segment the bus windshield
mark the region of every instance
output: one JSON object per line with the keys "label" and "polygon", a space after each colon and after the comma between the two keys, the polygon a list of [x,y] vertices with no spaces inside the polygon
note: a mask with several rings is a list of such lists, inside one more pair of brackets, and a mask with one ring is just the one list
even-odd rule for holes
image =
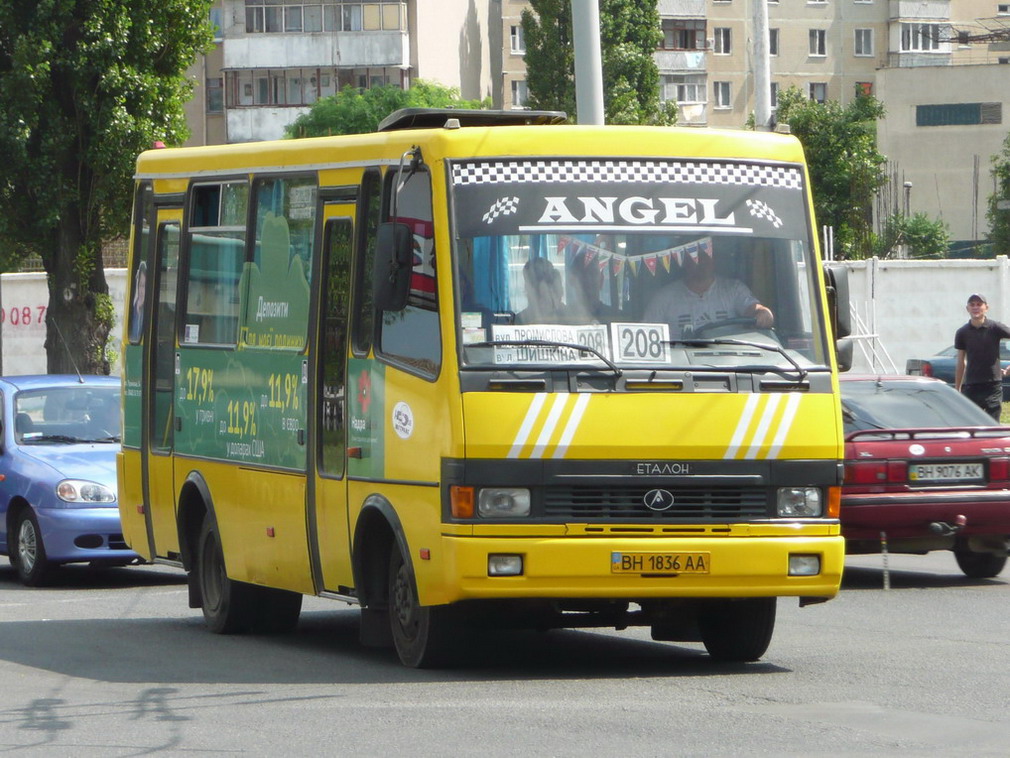
{"label": "bus windshield", "polygon": [[608,363],[621,368],[715,369],[801,371],[826,368],[828,361],[800,166],[711,161],[525,159],[457,162],[452,165],[459,330],[463,367],[541,367]]}

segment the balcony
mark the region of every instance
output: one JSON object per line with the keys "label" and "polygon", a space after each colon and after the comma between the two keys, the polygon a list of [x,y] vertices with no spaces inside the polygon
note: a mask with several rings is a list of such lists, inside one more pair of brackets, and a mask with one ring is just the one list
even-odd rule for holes
{"label": "balcony", "polygon": [[225,39],[223,46],[223,69],[327,67],[409,67],[409,32],[399,30],[394,31],[366,31],[319,33],[248,34]]}
{"label": "balcony", "polygon": [[697,73],[703,73],[707,72],[706,51],[702,50],[657,50],[653,56],[660,74],[666,74],[686,72]]}

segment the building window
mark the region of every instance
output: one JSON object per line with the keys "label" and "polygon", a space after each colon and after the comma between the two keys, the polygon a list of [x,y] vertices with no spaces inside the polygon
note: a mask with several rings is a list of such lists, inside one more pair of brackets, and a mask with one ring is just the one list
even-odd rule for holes
{"label": "building window", "polygon": [[663,39],[661,43],[662,49],[681,50],[705,50],[706,21],[702,20],[680,19],[662,19]]}
{"label": "building window", "polygon": [[727,27],[718,27],[714,29],[714,50],[715,54],[728,55],[732,53],[732,40],[731,29]]}
{"label": "building window", "polygon": [[222,113],[224,110],[224,98],[223,81],[220,77],[217,78],[206,78],[206,105],[207,113]]}
{"label": "building window", "polygon": [[527,107],[528,99],[528,89],[526,80],[513,80],[511,84],[512,94],[512,108],[523,108]]}
{"label": "building window", "polygon": [[777,109],[778,103],[779,89],[779,84],[775,82],[770,83],[771,95],[770,99],[771,107],[773,111]]}
{"label": "building window", "polygon": [[402,0],[371,0],[367,3],[337,0],[327,0],[323,2],[295,3],[282,0],[245,0],[246,33],[300,33],[350,31],[399,31],[405,29],[404,8]]}
{"label": "building window", "polygon": [[873,45],[873,28],[858,28],[854,30],[854,52],[855,56],[871,56],[874,54]]}
{"label": "building window", "polygon": [[779,53],[779,34],[780,30],[777,28],[769,28],[769,56],[777,56]]}
{"label": "building window", "polygon": [[916,106],[916,126],[922,127],[931,126],[1002,124],[1002,104],[998,102],[989,103],[959,103]]}
{"label": "building window", "polygon": [[997,4],[997,15],[1000,16],[1010,15],[1010,4]]}
{"label": "building window", "polygon": [[915,23],[902,23],[901,28],[901,39],[900,48],[901,52],[923,52],[940,50],[941,24]]}
{"label": "building window", "polygon": [[808,86],[808,91],[810,99],[823,104],[827,98],[827,84],[820,82],[811,82]]}
{"label": "building window", "polygon": [[663,102],[674,100],[678,105],[706,103],[706,76],[694,74],[674,74],[662,76],[662,98]]}
{"label": "building window", "polygon": [[873,96],[873,82],[857,82],[855,86],[857,95],[864,96]]}
{"label": "building window", "polygon": [[362,68],[319,69],[315,68],[276,70],[235,70],[227,72],[225,82],[226,108],[282,105],[299,106],[310,105],[320,98],[333,95],[347,86],[363,89],[374,86],[401,82],[401,72],[395,68]]}
{"label": "building window", "polygon": [[731,82],[714,82],[713,87],[715,107],[721,109],[728,109],[732,107],[731,98]]}
{"label": "building window", "polygon": [[820,29],[809,29],[809,56],[822,57],[826,55],[826,30]]}
{"label": "building window", "polygon": [[511,49],[511,53],[523,55],[526,52],[524,34],[523,29],[521,25],[513,25],[510,27]]}

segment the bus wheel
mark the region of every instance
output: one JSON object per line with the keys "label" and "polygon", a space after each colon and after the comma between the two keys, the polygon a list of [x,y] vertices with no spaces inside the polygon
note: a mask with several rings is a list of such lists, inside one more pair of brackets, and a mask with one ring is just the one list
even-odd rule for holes
{"label": "bus wheel", "polygon": [[766,651],[773,635],[776,611],[776,598],[754,598],[741,600],[723,600],[707,602],[699,611],[698,622],[702,640],[710,656],[720,661],[743,662],[757,661]]}
{"label": "bus wheel", "polygon": [[410,571],[394,541],[390,556],[388,586],[388,599],[390,624],[394,645],[402,664],[416,668],[427,668],[445,664],[449,659],[449,653],[453,636],[453,627],[447,606],[420,606]]}
{"label": "bus wheel", "polygon": [[199,537],[196,567],[205,623],[213,633],[230,634],[247,631],[255,617],[254,599],[251,585],[231,580],[227,576],[219,536],[210,518],[204,518]]}
{"label": "bus wheel", "polygon": [[48,561],[43,541],[36,518],[30,508],[23,508],[15,519],[14,528],[14,544],[10,554],[10,559],[22,583],[27,586],[43,586],[52,574],[52,564]]}
{"label": "bus wheel", "polygon": [[1002,571],[1005,566],[1007,559],[1007,555],[985,552],[975,552],[965,549],[954,549],[954,555],[959,567],[967,577],[978,579],[995,577]]}

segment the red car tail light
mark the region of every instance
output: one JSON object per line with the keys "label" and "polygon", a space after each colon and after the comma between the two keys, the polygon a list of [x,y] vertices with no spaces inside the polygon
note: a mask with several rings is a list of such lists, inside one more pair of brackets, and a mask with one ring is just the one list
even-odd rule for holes
{"label": "red car tail light", "polygon": [[903,461],[867,461],[845,463],[845,483],[869,485],[891,483],[905,483],[907,479],[907,462]]}
{"label": "red car tail light", "polygon": [[989,465],[989,479],[991,482],[996,481],[1006,481],[1010,480],[1010,458],[1004,457],[990,458]]}

